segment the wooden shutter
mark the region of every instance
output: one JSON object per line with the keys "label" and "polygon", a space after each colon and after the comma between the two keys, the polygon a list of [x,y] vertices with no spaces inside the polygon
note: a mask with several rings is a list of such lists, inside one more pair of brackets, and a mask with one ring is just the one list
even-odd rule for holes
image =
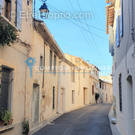
{"label": "wooden shutter", "polygon": [[16,0],[16,25],[19,30],[21,30],[22,20],[21,16],[22,12],[22,0]]}
{"label": "wooden shutter", "polygon": [[123,0],[121,0],[121,10],[120,23],[120,37],[123,37]]}
{"label": "wooden shutter", "polygon": [[118,15],[117,19],[116,32],[116,46],[119,47],[120,45],[120,31],[119,24],[120,26],[119,21],[119,17]]}
{"label": "wooden shutter", "polygon": [[0,0],[0,14],[3,14],[3,0]]}

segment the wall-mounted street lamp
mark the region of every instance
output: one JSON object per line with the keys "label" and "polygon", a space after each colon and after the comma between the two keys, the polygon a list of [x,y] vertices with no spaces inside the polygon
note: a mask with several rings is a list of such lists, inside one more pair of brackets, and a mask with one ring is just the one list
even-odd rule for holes
{"label": "wall-mounted street lamp", "polygon": [[[40,13],[40,17],[43,19],[44,18],[46,13],[49,13],[49,11],[48,7],[46,3],[47,0],[40,0],[43,2],[40,8],[39,9]],[[36,14],[35,10],[36,6],[35,7],[36,3],[36,0],[34,0],[34,19]]]}

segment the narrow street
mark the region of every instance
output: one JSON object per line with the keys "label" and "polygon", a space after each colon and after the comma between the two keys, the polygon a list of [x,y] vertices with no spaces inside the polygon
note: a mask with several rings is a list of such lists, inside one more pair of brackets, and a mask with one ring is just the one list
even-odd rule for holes
{"label": "narrow street", "polygon": [[94,105],[88,106],[82,109],[77,110],[69,113],[65,114],[59,118],[54,121],[54,123],[50,123],[52,124],[45,127],[33,135],[112,135],[109,123],[108,117],[107,117],[110,107],[110,105],[105,104],[99,105]]}

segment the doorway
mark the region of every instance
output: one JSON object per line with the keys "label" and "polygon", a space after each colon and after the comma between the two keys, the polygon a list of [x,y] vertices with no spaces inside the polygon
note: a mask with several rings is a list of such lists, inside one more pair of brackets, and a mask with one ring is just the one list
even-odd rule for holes
{"label": "doorway", "polygon": [[33,124],[35,124],[39,122],[39,85],[37,84],[33,84],[33,93],[32,106],[32,120]]}
{"label": "doorway", "polygon": [[84,105],[86,105],[87,93],[87,89],[85,88],[83,88],[83,101]]}
{"label": "doorway", "polygon": [[129,124],[128,122],[129,127],[129,131],[128,131],[130,135],[134,135],[134,121],[133,123],[134,116],[134,112],[133,97],[133,83],[132,76],[129,76],[127,79],[127,86],[128,100],[128,108],[129,106],[128,111],[128,120]]}
{"label": "doorway", "polygon": [[65,92],[64,88],[61,88],[60,103],[60,109],[61,113],[64,113],[64,90]]}

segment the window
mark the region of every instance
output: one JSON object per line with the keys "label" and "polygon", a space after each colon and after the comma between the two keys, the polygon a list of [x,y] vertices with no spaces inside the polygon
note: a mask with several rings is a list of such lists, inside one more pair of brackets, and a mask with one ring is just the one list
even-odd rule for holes
{"label": "window", "polygon": [[55,87],[53,87],[53,98],[52,107],[54,111],[55,108]]}
{"label": "window", "polygon": [[30,1],[30,0],[27,0],[27,4],[29,7]]}
{"label": "window", "polygon": [[116,31],[116,46],[119,47],[120,45],[120,24],[119,20],[120,22],[120,18],[121,17],[117,16],[117,20]]}
{"label": "window", "polygon": [[63,70],[64,76],[66,72],[65,65],[63,65]]}
{"label": "window", "polygon": [[75,92],[76,91],[72,90],[72,104],[76,103],[75,102]]}
{"label": "window", "polygon": [[119,78],[119,106],[121,113],[122,111],[122,75],[120,73]]}
{"label": "window", "polygon": [[39,69],[42,70],[43,70],[44,66],[44,60],[43,56],[40,56],[40,63],[39,67],[40,65]]}
{"label": "window", "polygon": [[11,0],[5,0],[4,3],[4,16],[8,19],[10,20],[11,18]]}
{"label": "window", "polygon": [[52,51],[50,49],[50,71],[52,71]]}
{"label": "window", "polygon": [[71,76],[72,82],[75,82],[75,71],[76,70],[72,69],[72,70]]}
{"label": "window", "polygon": [[56,55],[54,55],[54,73],[56,73]]}
{"label": "window", "polygon": [[92,85],[92,95],[94,95],[95,94],[94,89],[94,85]]}
{"label": "window", "polygon": [[4,66],[1,66],[0,69],[0,111],[3,110],[11,110],[11,98],[12,88],[13,74],[12,69],[9,68]]}
{"label": "window", "polygon": [[85,68],[83,71],[83,78],[85,78]]}
{"label": "window", "polygon": [[121,0],[121,10],[120,23],[120,37],[123,37],[123,0]]}
{"label": "window", "polygon": [[102,82],[100,80],[100,88],[102,88]]}

